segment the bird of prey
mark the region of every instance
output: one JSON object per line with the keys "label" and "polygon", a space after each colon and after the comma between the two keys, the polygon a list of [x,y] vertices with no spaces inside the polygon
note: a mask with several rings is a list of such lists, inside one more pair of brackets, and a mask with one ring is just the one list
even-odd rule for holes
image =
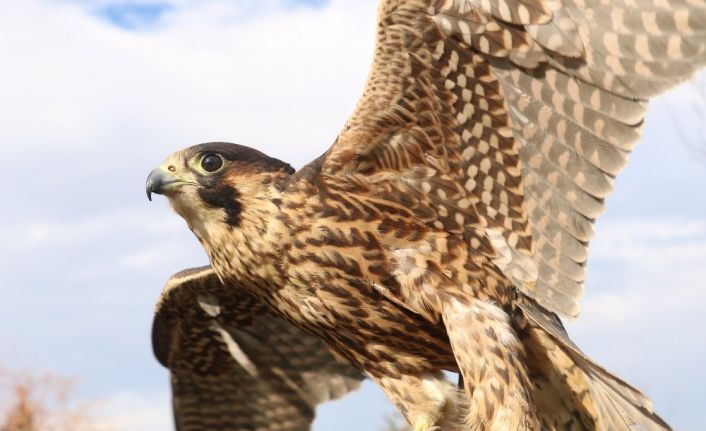
{"label": "bird of prey", "polygon": [[[269,310],[324,341],[337,354],[364,371],[379,384],[415,430],[583,430],[668,429],[645,396],[588,359],[568,337],[558,316],[577,317],[583,289],[588,243],[605,200],[640,135],[649,98],[690,77],[706,60],[706,4],[705,0],[381,0],[379,7],[376,48],[367,86],[353,114],[328,152],[296,172],[286,163],[239,144],[205,143],[174,153],[147,177],[147,192],[166,195],[206,250],[215,272],[234,296],[236,284],[264,302]],[[460,372],[464,385],[449,384],[441,370]]]}
{"label": "bird of prey", "polygon": [[152,339],[154,352],[159,361],[171,371],[175,425],[178,431],[233,430],[272,431],[309,431],[317,404],[342,396],[359,386],[363,376],[359,370],[336,361],[321,340],[308,334],[270,313],[259,299],[240,286],[232,285],[225,288],[209,266],[182,271],[168,280],[158,303],[153,323]]}

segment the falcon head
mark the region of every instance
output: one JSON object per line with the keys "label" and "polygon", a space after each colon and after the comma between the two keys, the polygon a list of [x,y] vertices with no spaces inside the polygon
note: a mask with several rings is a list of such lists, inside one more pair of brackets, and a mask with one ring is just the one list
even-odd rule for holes
{"label": "falcon head", "polygon": [[266,199],[267,192],[277,180],[288,177],[295,171],[290,165],[249,147],[228,143],[206,143],[187,148],[169,156],[164,163],[152,171],[147,178],[146,187],[147,196],[151,200],[152,193],[166,195],[175,210],[186,220],[192,230],[204,232],[206,227],[214,223],[223,223],[235,227],[240,224],[244,207],[260,199]]}

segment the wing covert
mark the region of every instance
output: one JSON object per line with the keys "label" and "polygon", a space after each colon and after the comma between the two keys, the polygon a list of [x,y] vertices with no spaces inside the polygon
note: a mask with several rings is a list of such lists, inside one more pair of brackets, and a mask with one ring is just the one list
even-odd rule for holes
{"label": "wing covert", "polygon": [[510,246],[525,274],[536,274],[536,280],[515,280],[519,289],[553,312],[573,317],[578,315],[590,239],[598,216],[641,133],[648,99],[689,78],[706,60],[706,0],[623,0],[608,2],[597,0],[385,0],[380,3],[375,54],[367,85],[355,110],[323,161],[322,173],[328,176],[365,177],[369,183],[384,184],[381,194],[401,202],[423,220],[451,232],[488,229],[502,233],[500,242],[491,240],[494,249]]}

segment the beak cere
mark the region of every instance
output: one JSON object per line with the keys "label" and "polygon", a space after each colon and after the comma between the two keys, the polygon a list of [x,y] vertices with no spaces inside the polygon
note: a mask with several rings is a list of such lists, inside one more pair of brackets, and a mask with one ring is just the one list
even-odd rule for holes
{"label": "beak cere", "polygon": [[168,188],[171,185],[180,182],[170,174],[160,168],[156,168],[149,175],[146,182],[146,193],[149,200],[152,201],[152,193],[163,194]]}

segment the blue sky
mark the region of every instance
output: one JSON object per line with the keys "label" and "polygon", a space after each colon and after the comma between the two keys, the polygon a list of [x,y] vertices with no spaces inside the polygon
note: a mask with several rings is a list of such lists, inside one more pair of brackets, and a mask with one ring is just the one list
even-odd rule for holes
{"label": "blue sky", "polygon": [[[107,1],[92,5],[96,14],[114,25],[127,30],[151,30],[159,26],[161,19],[171,12],[177,12],[181,9],[192,7],[196,2],[135,1]],[[237,11],[238,15],[245,16],[251,18],[267,11],[274,6],[288,10],[299,8],[318,8],[326,5],[327,0],[283,0],[275,2],[267,1],[237,0],[230,2],[234,7],[231,11]],[[91,6],[90,0],[83,3]]]}
{"label": "blue sky", "polygon": [[167,3],[137,3],[130,2],[126,3],[111,3],[103,6],[98,9],[98,13],[103,16],[110,22],[119,27],[130,30],[134,30],[154,26],[164,14],[172,10],[173,6]]}
{"label": "blue sky", "polygon": [[[170,211],[162,198],[148,205],[142,188],[148,171],[174,150],[204,141],[225,140],[252,146],[300,166],[325,151],[350,113],[363,86],[373,48],[375,0],[337,0],[329,2],[182,0],[156,2],[64,1],[28,0],[21,2],[0,2],[0,95],[0,144],[9,185],[3,191],[0,222],[0,337],[3,365],[19,369],[48,369],[62,375],[79,377],[79,395],[103,400],[97,415],[118,430],[171,429],[167,375],[152,357],[148,332],[155,301],[167,276],[183,268],[207,263],[202,250],[180,219]],[[650,394],[658,410],[679,430],[706,430],[705,402],[706,322],[706,165],[702,91],[706,80],[702,75],[699,86],[688,84],[653,103],[643,139],[607,204],[607,214],[597,224],[582,315],[568,329],[579,345],[599,362]],[[316,429],[370,429],[378,429],[389,404],[371,383],[343,401],[322,407]],[[675,132],[675,117],[683,134]]]}

